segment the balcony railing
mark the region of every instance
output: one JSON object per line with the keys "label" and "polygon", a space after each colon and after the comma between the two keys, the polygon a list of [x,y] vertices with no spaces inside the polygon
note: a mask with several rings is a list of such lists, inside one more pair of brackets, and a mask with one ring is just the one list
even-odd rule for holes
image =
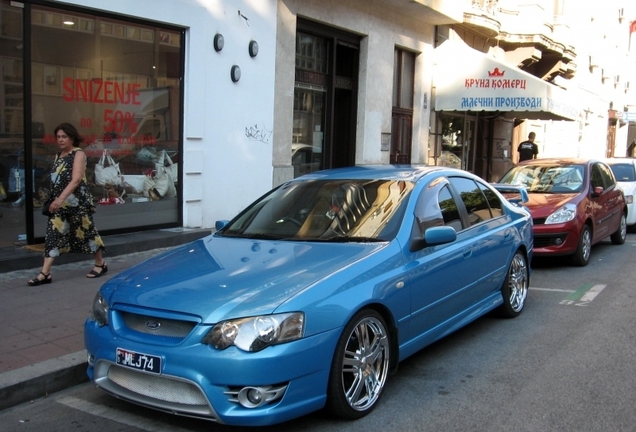
{"label": "balcony railing", "polygon": [[497,17],[498,15],[498,0],[471,0],[471,6],[469,10],[464,12],[464,24],[470,27],[475,31],[487,37],[494,37],[499,33],[501,25]]}
{"label": "balcony railing", "polygon": [[497,15],[498,0],[472,0],[472,8],[480,11],[493,17]]}

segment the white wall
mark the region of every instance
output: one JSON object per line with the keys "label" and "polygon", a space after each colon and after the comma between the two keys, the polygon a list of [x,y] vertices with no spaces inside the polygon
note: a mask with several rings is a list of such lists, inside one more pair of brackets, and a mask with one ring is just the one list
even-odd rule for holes
{"label": "white wall", "polygon": [[[159,22],[187,28],[186,45],[183,167],[184,223],[186,227],[213,227],[216,220],[231,218],[256,198],[270,189],[272,176],[272,146],[275,56],[276,0],[108,0],[77,0],[60,2]],[[218,54],[213,47],[213,38],[217,32],[223,33],[226,46]],[[231,65],[240,65],[242,74],[239,83],[233,83],[230,78]],[[248,46],[251,39],[259,43],[259,55],[254,58],[249,57]],[[255,134],[247,133],[250,127]]]}

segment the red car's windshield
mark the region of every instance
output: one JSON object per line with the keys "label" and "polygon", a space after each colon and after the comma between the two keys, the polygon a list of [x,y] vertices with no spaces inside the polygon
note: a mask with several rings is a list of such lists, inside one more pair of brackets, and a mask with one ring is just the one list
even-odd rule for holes
{"label": "red car's windshield", "polygon": [[583,189],[585,174],[585,167],[582,165],[521,165],[512,169],[501,179],[500,183],[511,184],[525,186],[529,193],[572,193],[579,192]]}

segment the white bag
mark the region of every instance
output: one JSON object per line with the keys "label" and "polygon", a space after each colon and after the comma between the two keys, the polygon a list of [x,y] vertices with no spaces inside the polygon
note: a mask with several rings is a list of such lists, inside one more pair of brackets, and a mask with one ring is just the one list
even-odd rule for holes
{"label": "white bag", "polygon": [[154,179],[157,185],[156,187],[162,197],[172,197],[176,196],[175,180],[171,171],[164,165],[166,157],[171,164],[173,162],[166,153],[165,151],[162,151],[158,160],[155,165]]}
{"label": "white bag", "polygon": [[178,164],[174,163],[168,154],[167,154],[164,149],[164,155],[165,159],[164,161],[164,165],[168,174],[171,178],[173,182],[174,183],[178,183]]}
{"label": "white bag", "polygon": [[[95,183],[98,185],[103,186],[107,184],[118,186],[122,184],[122,176],[119,168],[119,164],[114,162],[114,161],[110,154],[105,150],[104,150],[100,159],[95,168]],[[108,166],[106,166],[106,162],[108,162]]]}
{"label": "white bag", "polygon": [[135,191],[128,191],[128,193],[142,193],[144,190],[144,182],[146,178],[146,175],[132,175],[124,174],[122,184],[123,188],[130,187]]}
{"label": "white bag", "polygon": [[151,192],[153,189],[160,198],[176,196],[176,189],[173,182],[171,180],[164,167],[157,164],[158,169],[153,171],[150,175],[146,175],[144,182],[143,191],[144,196],[151,197]]}

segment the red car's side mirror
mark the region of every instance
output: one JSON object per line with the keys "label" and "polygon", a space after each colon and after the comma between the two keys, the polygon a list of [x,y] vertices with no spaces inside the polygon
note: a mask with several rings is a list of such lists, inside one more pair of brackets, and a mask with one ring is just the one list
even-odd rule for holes
{"label": "red car's side mirror", "polygon": [[598,186],[593,189],[593,194],[596,196],[600,196],[603,192],[604,191],[603,187],[599,186]]}

